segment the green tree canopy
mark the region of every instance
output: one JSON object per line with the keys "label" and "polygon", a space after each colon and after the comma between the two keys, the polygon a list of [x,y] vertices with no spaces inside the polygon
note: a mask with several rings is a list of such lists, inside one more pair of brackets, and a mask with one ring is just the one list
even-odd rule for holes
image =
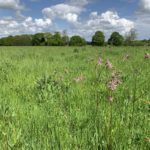
{"label": "green tree canopy", "polygon": [[17,35],[13,37],[12,40],[12,45],[15,46],[31,46],[32,44],[32,36],[30,35]]}
{"label": "green tree canopy", "polygon": [[82,46],[86,45],[86,43],[85,39],[77,35],[76,36],[72,36],[70,40],[70,45],[73,46]]}
{"label": "green tree canopy", "polygon": [[135,29],[131,29],[125,36],[125,45],[132,45],[136,39],[137,37],[137,33]]}
{"label": "green tree canopy", "polygon": [[63,46],[68,45],[69,45],[69,35],[68,37],[67,32],[68,31],[64,30],[62,36],[62,38]]}
{"label": "green tree canopy", "polygon": [[34,35],[33,34],[32,40],[32,44],[35,46],[37,46],[42,45],[40,46],[44,45],[45,45],[45,38],[44,33],[38,33]]}
{"label": "green tree canopy", "polygon": [[49,44],[49,40],[51,39],[52,35],[51,33],[47,32],[45,33],[44,34],[45,42],[45,46],[48,46]]}
{"label": "green tree canopy", "polygon": [[62,46],[63,44],[62,38],[60,33],[59,32],[55,32],[55,34],[51,36],[52,37],[48,39],[48,45],[51,46]]}
{"label": "green tree canopy", "polygon": [[117,32],[113,32],[110,37],[108,41],[109,46],[110,45],[119,46],[123,44],[124,40],[123,36],[121,35]]}
{"label": "green tree canopy", "polygon": [[96,46],[100,46],[104,45],[105,41],[105,37],[103,32],[99,31],[98,30],[92,38],[92,45]]}

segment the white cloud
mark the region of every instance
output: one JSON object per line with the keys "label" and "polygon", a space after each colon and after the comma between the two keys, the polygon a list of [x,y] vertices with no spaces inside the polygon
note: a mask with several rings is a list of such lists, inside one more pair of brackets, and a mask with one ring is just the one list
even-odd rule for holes
{"label": "white cloud", "polygon": [[78,15],[77,14],[69,13],[64,16],[64,17],[67,21],[72,22],[77,22],[78,19]]}
{"label": "white cloud", "polygon": [[20,4],[20,0],[0,0],[0,8],[5,9],[11,9],[16,10],[20,10],[24,9],[24,6]]}
{"label": "white cloud", "polygon": [[90,18],[92,19],[97,18],[98,14],[99,13],[95,11],[90,13]]}
{"label": "white cloud", "polygon": [[140,12],[141,10],[144,14],[144,11],[146,13],[150,13],[150,0],[140,0],[140,5],[139,3],[140,7]]}
{"label": "white cloud", "polygon": [[89,14],[89,19],[87,21],[78,23],[79,24],[75,24],[74,31],[72,31],[81,35],[85,35],[83,36],[90,40],[89,36],[90,37],[98,30],[99,30],[103,31],[106,35],[108,37],[112,32],[117,31],[121,33],[121,34],[125,34],[125,33],[130,31],[133,27],[134,29],[134,22],[133,22],[129,20],[124,18],[120,18],[117,12],[109,11],[107,11],[101,14],[98,14],[98,12],[91,12],[90,16]]}
{"label": "white cloud", "polygon": [[51,25],[52,27],[52,21],[49,19],[34,19],[31,17],[26,17],[25,19],[21,20],[16,20],[16,19],[11,17],[7,17],[7,18],[0,19],[0,37],[11,35],[22,34],[28,33],[32,33],[41,32],[48,29]]}
{"label": "white cloud", "polygon": [[78,7],[69,5],[67,4],[62,4],[64,3],[56,5],[46,8],[43,9],[42,12],[45,17],[53,19],[58,18],[66,20],[69,22],[77,22],[78,18],[78,16],[82,11],[82,9]]}
{"label": "white cloud", "polygon": [[[84,6],[88,4],[91,0],[67,0],[63,3],[51,6],[43,9],[42,12],[44,17],[42,18],[34,19],[31,17],[26,17],[21,14],[19,10],[23,7],[20,5],[20,1],[18,0],[5,0],[5,2],[1,0],[0,1],[0,8],[9,8],[19,11],[18,15],[18,19],[10,17],[11,18],[6,18],[0,19],[0,36],[4,36],[16,34],[33,33],[46,31],[50,31],[50,27],[54,24],[51,22],[55,22],[55,19],[59,19],[67,21],[69,24],[70,29],[67,30],[70,35],[75,34],[79,34],[83,36],[88,39],[93,35],[95,31],[100,30],[104,32],[107,36],[108,35],[112,33],[110,32],[117,31],[123,34],[124,34],[134,27],[134,25],[133,21],[129,20],[128,19],[119,17],[118,13],[113,11],[107,11],[103,13],[99,14],[98,12],[94,11],[89,14],[89,18],[86,20],[82,21],[81,14],[85,10]],[[56,22],[56,26],[58,26],[59,28],[59,26]],[[143,1],[147,1],[145,0],[140,0]],[[53,26],[54,30],[55,26]]]}
{"label": "white cloud", "polygon": [[140,0],[139,3],[139,7],[137,11],[136,12],[134,21],[135,23],[135,27],[137,31],[138,35],[138,36],[140,39],[145,38],[150,38],[150,33],[149,28],[150,30],[149,26],[150,22],[150,0]]}
{"label": "white cloud", "polygon": [[82,7],[88,4],[89,2],[89,0],[67,0],[67,3],[71,5],[76,6]]}
{"label": "white cloud", "polygon": [[39,27],[44,27],[44,28],[49,26],[53,23],[52,22],[50,19],[46,18],[47,19],[35,19],[35,25]]}
{"label": "white cloud", "polygon": [[135,21],[135,27],[137,31],[139,39],[140,38],[150,38],[150,29],[149,31],[150,27],[150,14],[146,13],[137,13]]}
{"label": "white cloud", "polygon": [[[69,29],[68,28],[68,32],[70,35],[77,34],[84,36],[86,39],[90,39],[92,35],[93,35],[95,31],[99,30],[103,31],[106,35],[106,36],[110,35],[112,31],[117,31],[123,34],[129,31],[130,31],[130,29],[134,28],[134,24],[133,22],[129,20],[124,18],[120,18],[117,12],[109,11],[103,12],[105,13],[100,14],[97,12],[91,12],[88,19],[86,21],[82,21],[78,20],[78,16],[80,12],[75,9],[69,9],[71,8],[65,10],[59,9],[61,11],[57,11],[56,7],[50,7],[52,8],[45,9],[43,10],[44,18],[34,19],[31,17],[26,17],[20,20],[16,20],[15,18],[9,17],[11,18],[6,18],[0,19],[0,36],[5,36],[13,34],[33,33],[47,31],[49,31],[51,26],[53,25],[52,20],[57,17],[64,20],[64,19],[68,21],[69,22],[71,26],[71,30]],[[58,15],[62,14],[62,16]]]}
{"label": "white cloud", "polygon": [[32,2],[39,2],[41,0],[29,0]]}

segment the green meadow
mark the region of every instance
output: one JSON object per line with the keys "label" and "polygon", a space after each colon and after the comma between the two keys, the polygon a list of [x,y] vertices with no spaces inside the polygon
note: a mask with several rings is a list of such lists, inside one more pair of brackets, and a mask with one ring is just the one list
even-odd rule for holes
{"label": "green meadow", "polygon": [[[144,58],[145,53],[150,53],[150,47],[95,47],[88,46],[84,47],[0,47],[0,149],[3,150],[150,150],[150,58]],[[114,90],[111,90],[109,85],[114,75],[119,80]],[[113,67],[109,68],[105,62],[109,61]],[[97,61],[101,58],[101,62]]]}

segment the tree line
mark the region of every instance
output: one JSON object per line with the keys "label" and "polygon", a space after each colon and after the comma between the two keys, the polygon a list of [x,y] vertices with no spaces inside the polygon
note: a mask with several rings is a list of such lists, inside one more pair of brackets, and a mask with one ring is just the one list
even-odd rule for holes
{"label": "tree line", "polygon": [[63,33],[57,32],[56,32],[53,34],[48,32],[44,33],[37,33],[33,35],[25,34],[27,35],[20,35],[4,37],[0,39],[0,46],[83,46],[89,44],[87,45],[100,46],[107,46],[105,45],[119,46],[123,45],[130,46],[150,46],[150,39],[148,40],[136,40],[136,34],[135,30],[131,30],[127,35],[123,36],[118,32],[113,32],[110,37],[106,42],[105,37],[105,36],[103,32],[102,31],[98,31],[92,36],[92,40],[91,42],[87,42],[84,38],[78,35],[75,35],[71,37],[69,37],[65,31]]}

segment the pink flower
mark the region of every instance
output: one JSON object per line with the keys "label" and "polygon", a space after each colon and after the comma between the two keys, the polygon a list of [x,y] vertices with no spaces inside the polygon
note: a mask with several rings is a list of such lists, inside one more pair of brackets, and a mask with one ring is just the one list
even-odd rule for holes
{"label": "pink flower", "polygon": [[118,72],[114,71],[112,73],[112,78],[120,78],[120,73],[122,72]]}
{"label": "pink flower", "polygon": [[112,73],[112,78],[109,82],[108,84],[108,88],[112,91],[116,90],[116,88],[117,88],[120,83],[121,85],[121,81],[119,79],[119,74],[115,72]]}
{"label": "pink flower", "polygon": [[113,67],[110,61],[108,59],[106,62],[106,68],[108,69],[112,69]]}
{"label": "pink flower", "polygon": [[100,65],[102,65],[103,62],[102,58],[99,57],[97,64]]}
{"label": "pink flower", "polygon": [[111,80],[108,84],[108,88],[113,91],[116,90],[117,86],[118,86],[117,81],[118,80],[113,79],[115,80]]}

